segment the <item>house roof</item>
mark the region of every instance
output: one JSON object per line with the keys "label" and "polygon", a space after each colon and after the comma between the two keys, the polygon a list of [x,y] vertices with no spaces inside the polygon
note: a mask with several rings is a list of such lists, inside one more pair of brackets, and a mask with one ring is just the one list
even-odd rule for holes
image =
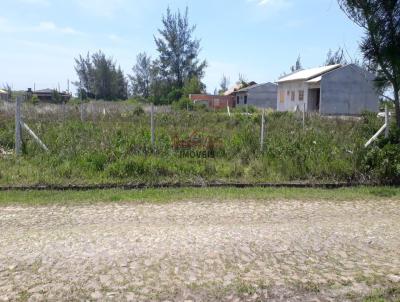
{"label": "house roof", "polygon": [[[229,89],[224,93],[224,96],[228,96],[233,94],[233,93],[237,92],[242,89],[243,89],[243,87],[242,83],[238,83],[240,84],[237,84]],[[251,86],[257,85],[257,83],[253,81],[252,81],[248,83],[250,87]]]}
{"label": "house roof", "polygon": [[249,91],[249,90],[254,88],[263,86],[267,85],[271,85],[275,86],[277,85],[269,82],[267,83],[257,84],[246,87],[241,89],[235,92],[245,92]]}
{"label": "house roof", "polygon": [[302,70],[291,74],[282,78],[278,80],[278,84],[279,83],[294,81],[308,81],[315,78],[320,76],[326,73],[339,68],[343,66],[339,64],[335,64],[337,65],[332,65],[314,68]]}
{"label": "house roof", "polygon": [[313,84],[317,84],[322,80],[322,76],[319,76],[317,77],[307,81],[307,83]]}
{"label": "house roof", "polygon": [[34,93],[47,93],[51,94],[56,90],[54,89],[44,89],[42,90],[35,90]]}
{"label": "house roof", "polygon": [[8,94],[7,91],[0,89],[0,94]]}

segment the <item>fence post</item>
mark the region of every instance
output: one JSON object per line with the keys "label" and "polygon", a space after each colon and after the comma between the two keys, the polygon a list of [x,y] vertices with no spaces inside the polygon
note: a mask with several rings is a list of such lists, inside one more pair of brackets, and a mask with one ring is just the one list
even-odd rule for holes
{"label": "fence post", "polygon": [[22,147],[21,128],[21,110],[22,96],[18,96],[16,99],[15,119],[15,153],[17,156],[21,155],[22,151]]}
{"label": "fence post", "polygon": [[303,107],[303,122],[302,120],[303,124],[303,131],[305,128],[305,117],[306,105],[304,102]]}
{"label": "fence post", "polygon": [[153,148],[155,144],[155,131],[154,114],[154,105],[152,102],[151,107],[151,112],[150,116],[151,122],[151,144]]}
{"label": "fence post", "polygon": [[261,133],[260,144],[261,152],[265,151],[264,150],[264,143],[265,127],[265,110],[264,108],[262,112],[261,123]]}
{"label": "fence post", "polygon": [[84,122],[85,120],[85,110],[84,105],[82,102],[80,105],[80,109],[81,121]]}
{"label": "fence post", "polygon": [[389,114],[388,106],[386,103],[385,108],[385,126],[386,124],[385,133],[385,138],[388,138],[389,136],[390,127]]}
{"label": "fence post", "polygon": [[66,101],[63,101],[62,104],[62,119],[65,123],[66,117]]}

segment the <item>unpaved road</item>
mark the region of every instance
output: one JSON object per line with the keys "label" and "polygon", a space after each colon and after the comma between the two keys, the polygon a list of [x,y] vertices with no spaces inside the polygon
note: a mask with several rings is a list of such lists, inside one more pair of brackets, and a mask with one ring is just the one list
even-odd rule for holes
{"label": "unpaved road", "polygon": [[0,207],[0,300],[58,301],[62,300],[173,301],[332,301],[358,300],[376,287],[383,287],[395,284],[400,273],[400,201],[353,201],[349,202],[307,201],[272,201],[264,202],[247,200],[226,202],[216,201],[193,202],[189,201],[165,204],[108,204],[64,206],[19,207],[15,206]]}

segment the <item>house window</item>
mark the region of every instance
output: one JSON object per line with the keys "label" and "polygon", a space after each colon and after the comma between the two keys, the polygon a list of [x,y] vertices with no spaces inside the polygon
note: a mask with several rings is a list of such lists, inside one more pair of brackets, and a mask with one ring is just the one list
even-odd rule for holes
{"label": "house window", "polygon": [[241,97],[237,96],[237,104],[240,104],[240,98]]}
{"label": "house window", "polygon": [[290,95],[290,91],[288,89],[287,91],[287,96],[289,96]]}
{"label": "house window", "polygon": [[299,90],[299,101],[304,101],[304,90]]}
{"label": "house window", "polygon": [[295,101],[295,91],[291,91],[291,101]]}
{"label": "house window", "polygon": [[247,99],[248,99],[247,95],[245,96],[244,97],[244,104],[247,104]]}

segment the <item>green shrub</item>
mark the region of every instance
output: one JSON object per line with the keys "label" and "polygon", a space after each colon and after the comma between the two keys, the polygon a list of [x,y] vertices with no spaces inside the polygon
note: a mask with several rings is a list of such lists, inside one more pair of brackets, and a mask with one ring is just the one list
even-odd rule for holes
{"label": "green shrub", "polygon": [[192,101],[188,98],[184,97],[185,98],[182,98],[178,101],[173,102],[173,104],[172,105],[174,110],[191,110],[191,112],[194,108],[194,105]]}
{"label": "green shrub", "polygon": [[[156,144],[151,146],[149,116],[144,114],[121,116],[109,115],[104,119],[81,122],[79,114],[64,121],[48,118],[39,120],[26,117],[26,122],[49,148],[51,153],[45,155],[39,145],[28,136],[24,134],[24,160],[12,161],[11,157],[1,157],[1,184],[54,182],[58,183],[141,182],[174,181],[191,181],[201,177],[206,180],[281,181],[327,181],[370,180],[393,183],[400,178],[399,170],[400,136],[393,128],[389,139],[381,138],[369,148],[364,148],[364,144],[381,126],[383,121],[373,114],[365,113],[361,120],[344,120],[337,118],[312,117],[307,119],[304,130],[301,117],[291,113],[267,113],[264,152],[260,151],[260,113],[249,115],[237,113],[230,117],[224,112],[212,112],[180,110],[156,114]],[[217,158],[184,158],[173,147],[177,140],[186,141],[199,140],[204,143],[188,150],[217,150]],[[0,113],[0,146],[7,150],[14,148],[14,117]]]}
{"label": "green shrub", "polygon": [[140,116],[144,114],[145,113],[144,109],[140,106],[136,106],[134,110],[133,111],[133,115],[138,116]]}

